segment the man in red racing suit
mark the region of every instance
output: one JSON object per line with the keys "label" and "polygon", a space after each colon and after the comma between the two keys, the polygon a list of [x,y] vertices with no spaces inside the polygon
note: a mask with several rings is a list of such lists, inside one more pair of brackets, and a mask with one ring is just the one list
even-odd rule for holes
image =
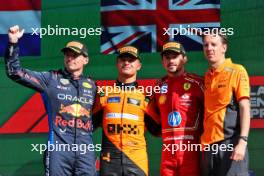
{"label": "man in red racing suit", "polygon": [[162,176],[200,176],[199,161],[199,154],[200,148],[191,147],[191,144],[199,144],[199,142],[201,131],[201,125],[203,114],[202,115],[203,107],[203,82],[202,78],[196,75],[188,73],[184,71],[184,65],[187,61],[184,49],[180,43],[172,42],[168,42],[163,46],[162,57],[162,63],[168,74],[156,83],[160,88],[160,92],[154,94],[151,108],[156,107],[160,113],[160,120],[162,128],[162,138],[163,144],[162,149],[161,170],[160,172]]}

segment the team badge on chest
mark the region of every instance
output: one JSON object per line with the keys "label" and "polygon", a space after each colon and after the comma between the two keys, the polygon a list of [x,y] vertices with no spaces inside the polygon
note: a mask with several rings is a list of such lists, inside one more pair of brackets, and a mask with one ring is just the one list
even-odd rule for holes
{"label": "team badge on chest", "polygon": [[183,87],[185,91],[189,90],[191,88],[191,84],[189,83],[184,83]]}
{"label": "team badge on chest", "polygon": [[169,112],[168,119],[168,124],[173,127],[176,127],[180,125],[182,121],[182,118],[179,112],[178,111],[174,111],[170,113]]}

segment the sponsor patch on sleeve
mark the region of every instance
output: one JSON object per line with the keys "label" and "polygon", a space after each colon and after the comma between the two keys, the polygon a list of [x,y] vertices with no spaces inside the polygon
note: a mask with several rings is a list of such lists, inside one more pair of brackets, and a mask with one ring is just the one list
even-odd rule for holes
{"label": "sponsor patch on sleeve", "polygon": [[107,103],[119,103],[120,101],[120,97],[110,97],[107,99]]}

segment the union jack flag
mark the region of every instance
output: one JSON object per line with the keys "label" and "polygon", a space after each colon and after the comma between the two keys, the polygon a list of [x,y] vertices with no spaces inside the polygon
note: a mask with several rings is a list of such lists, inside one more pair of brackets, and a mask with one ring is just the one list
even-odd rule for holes
{"label": "union jack flag", "polygon": [[200,50],[202,49],[202,41],[200,36],[194,35],[179,35],[175,36],[171,35],[165,35],[166,29],[183,27],[194,28],[205,28],[220,27],[220,0],[101,0],[101,25],[103,29],[103,32],[101,36],[101,53],[106,54],[115,54],[118,48],[124,45],[132,45],[138,48],[142,52],[155,52],[160,51],[161,47],[165,42],[174,40],[182,43],[187,51]]}

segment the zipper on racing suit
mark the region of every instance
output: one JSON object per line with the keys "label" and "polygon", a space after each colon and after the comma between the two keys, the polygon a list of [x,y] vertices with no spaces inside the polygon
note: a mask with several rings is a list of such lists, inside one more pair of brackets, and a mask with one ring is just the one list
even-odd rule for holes
{"label": "zipper on racing suit", "polygon": [[[126,93],[123,89],[121,92],[123,101],[122,103],[121,118],[121,124],[122,128],[120,136],[121,140],[120,138],[121,144],[121,161],[122,169],[121,167],[122,171],[122,175],[124,174],[123,163],[123,155],[124,155],[122,151],[123,149],[123,140],[122,142],[123,136],[123,119],[124,107],[125,103]],[[121,88],[122,90],[122,87]]]}
{"label": "zipper on racing suit", "polygon": [[[78,109],[76,109],[76,113],[74,119],[74,123],[75,121],[74,126],[74,144],[76,144],[77,134],[77,121],[78,111],[79,113]],[[79,100],[80,96],[79,98],[79,80],[72,80],[72,83],[73,85],[76,89],[77,96],[77,100]],[[78,106],[75,107],[78,108]]]}

